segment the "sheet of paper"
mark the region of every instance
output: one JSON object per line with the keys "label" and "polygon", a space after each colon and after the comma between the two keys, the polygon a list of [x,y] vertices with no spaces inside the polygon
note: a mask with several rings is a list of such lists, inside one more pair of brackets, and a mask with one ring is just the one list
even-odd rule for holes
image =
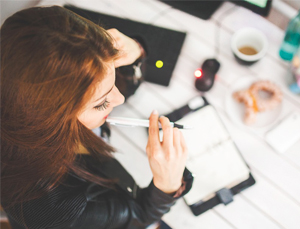
{"label": "sheet of paper", "polygon": [[187,203],[191,205],[206,198],[212,194],[225,187],[231,187],[245,180],[249,177],[249,169],[240,154],[232,140],[229,134],[218,115],[215,109],[210,105],[186,116],[176,123],[187,125],[195,127],[191,130],[182,130],[184,136],[189,150],[189,158],[187,163],[187,167],[195,176],[193,186],[189,193],[184,197]]}

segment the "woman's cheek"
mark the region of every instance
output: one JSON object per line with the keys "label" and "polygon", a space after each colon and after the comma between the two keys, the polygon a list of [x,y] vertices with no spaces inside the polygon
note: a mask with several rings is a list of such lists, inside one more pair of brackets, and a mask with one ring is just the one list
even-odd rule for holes
{"label": "woman's cheek", "polygon": [[89,129],[93,129],[98,127],[104,123],[102,115],[99,114],[99,111],[95,110],[94,110],[90,112],[85,111],[78,116],[78,120],[86,127]]}
{"label": "woman's cheek", "polygon": [[100,113],[102,112],[96,111],[89,119],[89,121],[88,121],[90,129],[98,128],[99,127],[104,124],[105,120],[104,117],[105,116]]}

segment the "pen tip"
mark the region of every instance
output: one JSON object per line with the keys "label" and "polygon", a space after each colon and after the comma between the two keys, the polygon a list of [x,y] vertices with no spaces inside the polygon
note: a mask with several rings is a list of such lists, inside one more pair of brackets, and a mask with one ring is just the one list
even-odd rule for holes
{"label": "pen tip", "polygon": [[183,128],[186,129],[193,129],[193,127],[188,125],[184,125]]}

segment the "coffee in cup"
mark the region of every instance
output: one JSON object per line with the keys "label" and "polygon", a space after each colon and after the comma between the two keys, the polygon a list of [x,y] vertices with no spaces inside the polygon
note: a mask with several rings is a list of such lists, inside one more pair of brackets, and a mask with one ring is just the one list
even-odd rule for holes
{"label": "coffee in cup", "polygon": [[238,30],[233,36],[231,42],[231,48],[233,52],[234,55],[240,64],[252,64],[259,60],[260,59],[265,55],[267,51],[268,43],[266,36],[260,31],[256,29],[252,28],[245,28]]}

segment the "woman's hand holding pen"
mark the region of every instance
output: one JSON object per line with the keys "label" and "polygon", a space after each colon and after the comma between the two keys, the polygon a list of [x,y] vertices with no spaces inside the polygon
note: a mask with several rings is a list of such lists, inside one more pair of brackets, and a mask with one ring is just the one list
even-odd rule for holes
{"label": "woman's hand holding pen", "polygon": [[114,39],[114,45],[119,51],[119,58],[115,60],[115,68],[117,68],[121,66],[124,66],[129,65],[135,62],[141,55],[141,49],[139,45],[136,41],[120,32],[116,29],[112,28],[114,29],[108,29],[107,31]]}
{"label": "woman's hand holding pen", "polygon": [[[158,113],[155,111],[153,111],[150,117],[149,135],[148,142],[146,149],[150,166],[153,174],[153,181],[155,186],[162,191],[166,193],[172,193],[177,191],[180,187],[182,182],[182,178],[186,162],[188,152],[185,141],[181,132],[176,128],[171,128],[169,119],[165,117],[158,117]],[[159,133],[158,120],[161,123],[163,132],[163,140],[161,143],[159,137]]]}

